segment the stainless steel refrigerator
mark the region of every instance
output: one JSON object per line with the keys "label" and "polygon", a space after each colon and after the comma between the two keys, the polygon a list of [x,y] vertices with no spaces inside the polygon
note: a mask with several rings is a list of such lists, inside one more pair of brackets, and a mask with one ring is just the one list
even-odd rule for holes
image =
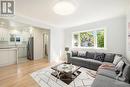
{"label": "stainless steel refrigerator", "polygon": [[34,54],[33,51],[34,53],[33,49],[34,39],[33,37],[30,37],[28,41],[27,50],[27,59],[32,60],[34,59]]}

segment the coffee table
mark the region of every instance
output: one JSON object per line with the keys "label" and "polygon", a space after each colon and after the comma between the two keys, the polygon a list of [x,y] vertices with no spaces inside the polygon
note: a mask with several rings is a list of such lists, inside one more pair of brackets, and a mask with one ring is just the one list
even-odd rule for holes
{"label": "coffee table", "polygon": [[52,75],[59,79],[68,84],[72,82],[81,72],[79,71],[78,70],[82,67],[74,65],[67,63],[63,63],[59,64],[55,66],[54,66],[50,68],[54,70],[55,71],[51,73]]}

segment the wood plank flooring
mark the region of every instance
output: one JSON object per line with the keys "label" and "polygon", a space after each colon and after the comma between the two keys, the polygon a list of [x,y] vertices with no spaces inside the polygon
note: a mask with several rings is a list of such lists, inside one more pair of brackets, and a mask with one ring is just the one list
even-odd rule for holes
{"label": "wood plank flooring", "polygon": [[0,87],[39,87],[39,85],[34,81],[30,75],[31,73],[40,69],[48,66],[49,64],[47,60],[45,59],[41,59],[39,60],[31,61],[24,63],[16,65],[17,64],[13,65],[12,65],[0,68]]}

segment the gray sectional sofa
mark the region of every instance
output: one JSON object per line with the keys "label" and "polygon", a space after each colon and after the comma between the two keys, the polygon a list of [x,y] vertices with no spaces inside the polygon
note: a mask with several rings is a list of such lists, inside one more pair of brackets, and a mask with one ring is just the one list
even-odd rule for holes
{"label": "gray sectional sofa", "polygon": [[[89,52],[88,51],[84,52],[72,51],[72,52],[67,54],[68,58],[68,62],[79,66],[85,67],[90,69],[95,70],[97,71],[97,75],[91,87],[130,87],[130,64],[128,60],[121,55],[117,54],[109,53],[105,53]],[[113,62],[116,54],[117,55],[123,58],[121,59],[124,63],[123,68],[121,75],[117,74],[116,69],[116,65],[113,64]],[[108,68],[102,68],[100,67],[104,65],[112,65],[112,67]]]}
{"label": "gray sectional sofa", "polygon": [[114,59],[115,54],[109,53],[103,53],[89,52],[80,52],[80,53],[77,51],[72,51],[72,52],[67,54],[68,56],[68,62],[71,62],[73,64],[88,68],[88,69],[97,70],[100,65],[104,62],[108,62],[112,63]]}

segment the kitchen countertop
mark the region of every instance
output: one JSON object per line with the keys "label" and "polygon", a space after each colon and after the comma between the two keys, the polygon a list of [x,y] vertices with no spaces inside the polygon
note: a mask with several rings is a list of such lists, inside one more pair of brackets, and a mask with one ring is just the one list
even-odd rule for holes
{"label": "kitchen countertop", "polygon": [[9,47],[5,47],[7,48],[0,48],[0,50],[17,50],[17,48]]}
{"label": "kitchen countertop", "polygon": [[16,45],[18,46],[12,45],[0,45],[0,49],[15,49],[22,48],[26,48],[28,46],[24,45]]}

